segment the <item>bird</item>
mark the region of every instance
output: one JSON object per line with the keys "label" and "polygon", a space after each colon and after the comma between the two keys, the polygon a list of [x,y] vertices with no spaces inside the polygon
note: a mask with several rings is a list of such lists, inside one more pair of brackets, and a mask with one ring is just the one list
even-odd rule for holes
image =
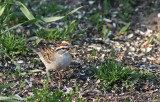
{"label": "bird", "polygon": [[[71,51],[71,44],[65,41],[62,41],[60,44],[55,47],[50,47],[46,46],[40,47],[36,48],[38,47],[35,47],[27,46],[34,51],[34,52],[38,54],[39,57],[45,66],[46,68],[46,73],[49,73],[49,71],[58,71],[59,79],[61,79],[61,77],[59,71],[59,70],[64,69],[69,66],[72,61],[72,57],[70,53]],[[53,86],[53,82],[52,84],[50,77],[49,78],[50,82]]]}

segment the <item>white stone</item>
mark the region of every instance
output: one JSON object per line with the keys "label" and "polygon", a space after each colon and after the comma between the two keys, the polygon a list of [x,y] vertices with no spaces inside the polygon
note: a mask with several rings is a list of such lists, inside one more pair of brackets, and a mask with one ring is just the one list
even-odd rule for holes
{"label": "white stone", "polygon": [[144,35],[146,34],[142,31],[140,31],[141,36],[142,35]]}
{"label": "white stone", "polygon": [[19,28],[15,31],[18,33],[21,33],[22,30]]}
{"label": "white stone", "polygon": [[103,55],[100,57],[104,58],[105,56],[105,54],[101,54]]}
{"label": "white stone", "polygon": [[101,82],[100,81],[99,78],[96,82],[97,84]]}
{"label": "white stone", "polygon": [[15,96],[21,98],[18,94],[15,94]]}
{"label": "white stone", "polygon": [[144,52],[147,50],[145,48],[141,48],[141,51]]}
{"label": "white stone", "polygon": [[130,45],[129,51],[134,52],[135,50],[135,48],[131,46]]}
{"label": "white stone", "polygon": [[19,61],[16,62],[20,64],[24,62],[23,60],[19,60]]}
{"label": "white stone", "polygon": [[102,7],[99,3],[98,5],[98,9],[101,10],[102,8]]}
{"label": "white stone", "polygon": [[156,59],[150,56],[151,57],[147,57],[148,60],[156,60]]}
{"label": "white stone", "polygon": [[111,20],[106,18],[102,19],[106,22],[111,23],[113,21]]}
{"label": "white stone", "polygon": [[130,34],[126,37],[129,39],[133,37],[133,34]]}
{"label": "white stone", "polygon": [[147,47],[146,50],[146,52],[149,52],[153,49],[151,47]]}
{"label": "white stone", "polygon": [[91,5],[93,5],[95,1],[89,1],[87,2]]}
{"label": "white stone", "polygon": [[160,13],[157,14],[158,18],[160,18]]}
{"label": "white stone", "polygon": [[116,23],[113,23],[114,28],[116,28]]}
{"label": "white stone", "polygon": [[116,51],[120,51],[120,49],[116,47],[114,50]]}
{"label": "white stone", "polygon": [[87,76],[87,81],[90,82],[90,78],[88,77]]}
{"label": "white stone", "polygon": [[29,38],[28,37],[27,42],[35,40],[39,38],[38,36],[33,36]]}
{"label": "white stone", "polygon": [[93,48],[99,51],[103,48],[102,47],[94,44],[90,45],[87,47]]}
{"label": "white stone", "polygon": [[147,59],[146,58],[142,58],[142,62],[146,62]]}
{"label": "white stone", "polygon": [[128,55],[132,55],[132,53],[130,52],[128,52]]}
{"label": "white stone", "polygon": [[145,55],[146,54],[142,53],[140,54],[136,55],[139,57],[141,57]]}
{"label": "white stone", "polygon": [[148,34],[153,33],[153,30],[149,29],[147,29],[146,33]]}
{"label": "white stone", "polygon": [[7,67],[8,64],[6,62],[4,66]]}

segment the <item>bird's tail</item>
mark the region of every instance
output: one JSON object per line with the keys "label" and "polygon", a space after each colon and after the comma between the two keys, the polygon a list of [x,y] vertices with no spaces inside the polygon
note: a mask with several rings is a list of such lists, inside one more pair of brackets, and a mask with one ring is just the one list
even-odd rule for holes
{"label": "bird's tail", "polygon": [[40,49],[35,47],[29,46],[27,47],[29,48],[35,52],[37,53],[40,52]]}

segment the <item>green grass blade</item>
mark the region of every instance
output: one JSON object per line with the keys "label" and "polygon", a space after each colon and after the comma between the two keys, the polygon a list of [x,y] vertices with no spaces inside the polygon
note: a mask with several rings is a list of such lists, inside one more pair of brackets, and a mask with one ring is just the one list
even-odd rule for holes
{"label": "green grass blade", "polygon": [[119,33],[126,32],[126,31],[130,25],[130,23],[129,23],[121,29]]}
{"label": "green grass blade", "polygon": [[0,6],[1,9],[0,12],[0,18],[3,13],[5,9],[6,5],[5,6],[1,8]]}
{"label": "green grass blade", "polygon": [[[6,102],[20,102],[20,100],[22,101],[23,100],[27,100],[24,98],[17,97],[12,95],[13,96],[7,96],[9,97],[5,96],[0,96],[0,101]],[[19,101],[18,101],[18,100],[19,100]]]}
{"label": "green grass blade", "polygon": [[24,23],[19,23],[21,24],[18,24],[8,29],[3,32],[1,32],[1,34],[5,33],[18,27],[22,25]]}
{"label": "green grass blade", "polygon": [[16,83],[11,83],[4,85],[0,85],[0,90],[5,89],[3,88],[8,88],[8,87],[18,84]]}
{"label": "green grass blade", "polygon": [[3,3],[0,2],[0,6],[7,4],[5,2]]}
{"label": "green grass blade", "polygon": [[[18,1],[17,1],[19,5],[20,3],[20,9],[26,17],[30,20],[36,19],[32,14],[27,8],[25,5]],[[41,28],[42,28],[41,24],[40,26],[36,21],[35,24],[35,25]]]}
{"label": "green grass blade", "polygon": [[[41,21],[47,22],[51,22],[59,20],[65,17],[65,16],[60,16],[58,17],[50,17],[40,18],[42,19],[37,22],[43,22]],[[83,6],[79,7],[74,10],[70,12],[66,15],[67,16],[73,14],[74,13],[81,8],[83,8],[81,7]]]}
{"label": "green grass blade", "polygon": [[58,17],[48,17],[42,18],[41,17],[42,21],[47,22],[53,22],[61,19],[65,17],[66,16],[62,16]]}
{"label": "green grass blade", "polygon": [[82,7],[79,7],[73,10],[67,14],[67,16],[72,14],[76,12],[78,10],[84,6],[80,6]]}
{"label": "green grass blade", "polygon": [[7,96],[9,97],[16,100],[26,100],[26,98],[23,98],[12,95],[9,95],[11,96]]}
{"label": "green grass blade", "polygon": [[41,72],[43,72],[43,70],[36,69],[34,70],[28,70],[29,73]]}
{"label": "green grass blade", "polygon": [[[27,8],[27,7],[20,2],[16,1],[21,5],[20,9],[26,17],[30,20],[35,19],[35,18],[32,14]],[[65,17],[66,16],[61,16],[59,17],[48,17],[42,18],[36,22],[36,23],[44,21],[45,22],[51,22],[56,21]],[[72,14],[81,8],[82,8],[82,6],[68,13],[67,15],[71,15]]]}
{"label": "green grass blade", "polygon": [[17,1],[20,5],[21,6],[20,9],[26,17],[30,20],[35,19],[35,18],[32,14],[27,8],[26,6],[21,3],[22,2]]}
{"label": "green grass blade", "polygon": [[0,33],[2,34],[14,29],[24,24],[32,24],[38,22],[38,19],[31,19],[33,20],[29,20],[25,22],[18,24]]}
{"label": "green grass blade", "polygon": [[16,100],[12,100],[12,98],[5,96],[0,96],[0,101],[5,102],[18,102]]}

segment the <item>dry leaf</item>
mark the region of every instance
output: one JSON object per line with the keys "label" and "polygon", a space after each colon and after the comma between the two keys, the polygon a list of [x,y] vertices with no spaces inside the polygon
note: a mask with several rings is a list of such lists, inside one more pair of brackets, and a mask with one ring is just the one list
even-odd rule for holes
{"label": "dry leaf", "polygon": [[114,26],[111,24],[107,24],[107,27],[112,30],[114,29]]}
{"label": "dry leaf", "polygon": [[134,69],[138,70],[139,69],[135,67],[131,65],[130,64],[130,69]]}
{"label": "dry leaf", "polygon": [[149,60],[149,62],[155,63],[160,65],[160,60]]}
{"label": "dry leaf", "polygon": [[144,85],[143,84],[142,89],[143,89],[147,90],[151,88],[150,87],[148,83]]}
{"label": "dry leaf", "polygon": [[14,26],[15,25],[14,21],[10,21],[10,25]]}
{"label": "dry leaf", "polygon": [[3,77],[3,73],[0,73],[0,77]]}

